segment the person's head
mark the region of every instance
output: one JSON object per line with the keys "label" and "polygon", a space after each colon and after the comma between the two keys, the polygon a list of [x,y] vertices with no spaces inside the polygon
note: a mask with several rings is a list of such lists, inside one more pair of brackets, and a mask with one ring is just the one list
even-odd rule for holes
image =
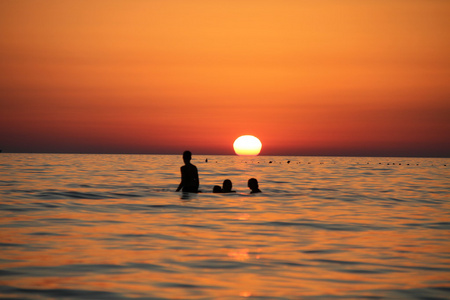
{"label": "person's head", "polygon": [[213,187],[213,193],[221,193],[222,192],[222,188],[220,186],[216,185]]}
{"label": "person's head", "polygon": [[189,163],[192,157],[192,153],[189,151],[184,151],[183,154],[183,160],[185,163]]}
{"label": "person's head", "polygon": [[258,190],[259,187],[257,179],[253,178],[250,178],[248,181],[248,186],[252,191],[257,190]]}
{"label": "person's head", "polygon": [[223,181],[223,192],[231,192],[232,188],[232,184],[231,180],[227,179]]}

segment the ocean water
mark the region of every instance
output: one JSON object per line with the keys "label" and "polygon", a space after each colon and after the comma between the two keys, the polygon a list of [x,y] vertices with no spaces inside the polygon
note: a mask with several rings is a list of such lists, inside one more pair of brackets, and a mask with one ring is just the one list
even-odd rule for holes
{"label": "ocean water", "polygon": [[[194,154],[193,162],[199,169],[202,193],[186,194],[174,192],[180,180],[181,155],[84,155],[62,154],[0,154],[0,299],[332,299],[450,299],[450,159],[424,158],[274,157],[203,156]],[[236,194],[212,194],[212,187],[229,178]],[[246,183],[251,176],[257,178],[263,193],[250,195]]]}

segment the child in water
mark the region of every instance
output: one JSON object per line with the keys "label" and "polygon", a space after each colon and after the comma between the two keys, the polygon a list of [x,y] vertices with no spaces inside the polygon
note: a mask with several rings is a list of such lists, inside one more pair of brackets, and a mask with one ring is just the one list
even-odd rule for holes
{"label": "child in water", "polygon": [[261,190],[259,190],[259,185],[257,179],[253,178],[252,178],[248,180],[248,186],[251,190],[250,194],[257,193],[261,193]]}
{"label": "child in water", "polygon": [[223,181],[223,187],[216,185],[213,188],[213,193],[235,193],[235,191],[232,191],[232,184],[231,180],[227,179]]}
{"label": "child in water", "polygon": [[220,186],[216,185],[213,187],[213,193],[222,193],[222,188]]}
{"label": "child in water", "polygon": [[223,185],[222,190],[223,193],[233,193],[236,191],[232,191],[232,184],[231,180],[227,179],[223,181]]}
{"label": "child in water", "polygon": [[178,192],[182,189],[183,192],[187,192],[198,193],[199,183],[199,179],[197,167],[190,162],[193,154],[189,151],[185,151],[183,154],[183,160],[185,165],[180,168],[181,172],[181,181],[176,191]]}

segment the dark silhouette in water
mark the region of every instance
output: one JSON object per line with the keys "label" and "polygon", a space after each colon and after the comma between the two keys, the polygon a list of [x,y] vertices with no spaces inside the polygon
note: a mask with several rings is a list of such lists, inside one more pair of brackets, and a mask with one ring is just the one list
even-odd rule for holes
{"label": "dark silhouette in water", "polygon": [[215,185],[213,188],[213,193],[222,193],[222,189],[219,185]]}
{"label": "dark silhouette in water", "polygon": [[213,187],[213,193],[233,193],[236,191],[232,191],[232,184],[231,180],[227,179],[223,181],[223,187],[221,187],[217,185]]}
{"label": "dark silhouette in water", "polygon": [[261,190],[259,190],[259,185],[257,179],[253,178],[252,178],[248,180],[248,186],[251,190],[250,194],[257,193],[261,193]]}
{"label": "dark silhouette in water", "polygon": [[223,193],[232,193],[236,191],[232,191],[232,184],[231,180],[227,179],[223,181],[223,185],[222,190]]}
{"label": "dark silhouette in water", "polygon": [[197,167],[190,162],[193,154],[189,151],[185,151],[183,154],[183,160],[185,165],[180,168],[181,174],[181,181],[176,191],[180,191],[182,189],[183,192],[187,192],[198,193],[199,183],[199,179]]}

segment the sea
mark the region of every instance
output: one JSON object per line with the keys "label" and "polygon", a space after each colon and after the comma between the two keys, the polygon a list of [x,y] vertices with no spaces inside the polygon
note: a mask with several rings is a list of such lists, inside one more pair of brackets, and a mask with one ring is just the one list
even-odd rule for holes
{"label": "sea", "polygon": [[[0,157],[0,299],[324,299],[450,299],[450,158],[255,156],[231,156],[193,155],[192,163],[199,169],[201,194],[175,192],[180,180],[181,155],[24,154],[2,153]],[[236,192],[227,194],[212,193],[213,185],[222,185],[224,179],[230,179]],[[257,178],[262,194],[250,194],[247,185],[248,178]]]}

